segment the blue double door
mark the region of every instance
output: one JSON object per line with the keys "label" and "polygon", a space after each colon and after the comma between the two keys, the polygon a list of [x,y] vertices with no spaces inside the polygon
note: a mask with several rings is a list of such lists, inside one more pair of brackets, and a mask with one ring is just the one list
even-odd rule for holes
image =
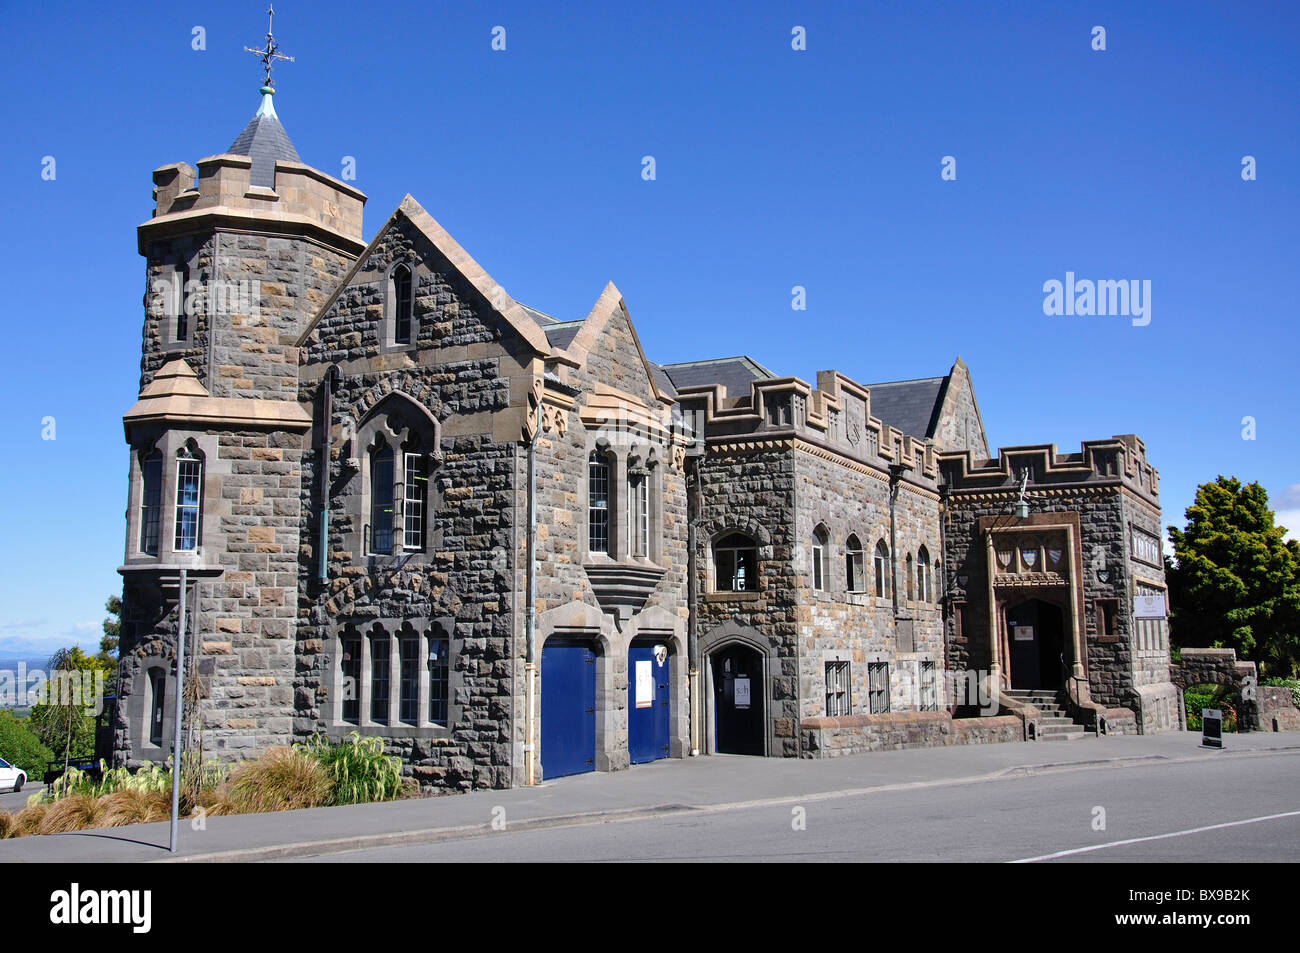
{"label": "blue double door", "polygon": [[630,760],[634,764],[651,762],[670,755],[670,665],[666,647],[662,644],[632,644],[628,657],[628,740]]}
{"label": "blue double door", "polygon": [[541,760],[544,780],[593,771],[595,767],[596,721],[596,656],[589,643],[551,641],[543,647],[541,663]]}

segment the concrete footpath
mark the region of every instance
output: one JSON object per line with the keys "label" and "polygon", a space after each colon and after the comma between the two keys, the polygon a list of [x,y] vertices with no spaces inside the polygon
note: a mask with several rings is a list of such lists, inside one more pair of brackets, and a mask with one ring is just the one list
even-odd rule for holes
{"label": "concrete footpath", "polygon": [[720,756],[662,761],[613,773],[594,773],[546,782],[537,787],[422,798],[398,802],[206,819],[202,830],[182,819],[177,856],[167,853],[167,822],[0,841],[0,863],[193,862],[251,861],[303,857],[345,851],[427,843],[519,831],[613,823],[662,815],[707,813],[760,805],[834,798],[918,786],[988,783],[1032,773],[1086,770],[1102,767],[1274,755],[1300,756],[1300,732],[1225,735],[1223,751],[1201,748],[1199,733],[1174,733],[1150,736],[1087,738],[1065,743],[1037,742],[891,751],[819,761]]}

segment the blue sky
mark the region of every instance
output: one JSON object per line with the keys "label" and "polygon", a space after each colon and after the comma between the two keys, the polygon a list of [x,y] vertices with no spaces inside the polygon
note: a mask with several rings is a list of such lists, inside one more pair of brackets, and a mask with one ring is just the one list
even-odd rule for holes
{"label": "blue sky", "polygon": [[[564,319],[584,317],[608,279],[621,289],[649,357],[664,362],[746,353],[779,372],[807,379],[830,366],[862,382],[943,375],[959,353],[970,366],[992,444],[1056,443],[1064,452],[1115,433],[1139,433],[1161,475],[1165,523],[1180,522],[1197,484],[1224,473],[1262,482],[1290,525],[1300,526],[1296,364],[1300,7],[1293,3],[934,3],[389,3],[379,6],[286,0],[276,8],[276,38],[297,61],[278,68],[276,107],[303,160],[335,176],[355,156],[357,185],[369,195],[366,238],[410,191],[515,298]],[[4,6],[4,215],[1,235],[8,363],[0,380],[11,464],[0,469],[0,503],[8,542],[0,559],[0,654],[97,642],[104,597],[120,589],[128,458],[119,418],[136,398],[144,275],[134,227],[150,215],[152,169],[225,151],[258,106],[259,64],[241,48],[263,41],[265,6],[242,2]],[[1151,281],[1151,323],[1139,328],[1124,316],[1044,316],[1044,281],[1079,278]],[[807,311],[791,310],[793,286],[807,288]],[[1256,157],[1257,180],[1241,180],[1244,155]],[[956,158],[956,180],[940,179],[942,157]],[[491,50],[493,27],[505,27],[506,51]],[[793,27],[806,28],[806,51],[791,49]],[[1106,28],[1106,51],[1091,49],[1096,25]],[[41,440],[44,417],[55,417],[56,440]],[[645,155],[655,157],[656,180],[641,178]],[[193,50],[193,27],[203,26],[206,50]],[[42,179],[43,157],[55,158],[55,179]],[[1245,416],[1255,417],[1255,440],[1242,439]]]}

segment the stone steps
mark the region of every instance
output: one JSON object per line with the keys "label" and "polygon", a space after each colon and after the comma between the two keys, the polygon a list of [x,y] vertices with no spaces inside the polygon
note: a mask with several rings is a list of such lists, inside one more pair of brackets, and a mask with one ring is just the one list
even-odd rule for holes
{"label": "stone steps", "polygon": [[1004,693],[1024,704],[1032,705],[1041,711],[1038,721],[1038,738],[1043,741],[1073,741],[1088,736],[1084,727],[1074,721],[1060,702],[1058,692],[1036,690],[1012,689]]}

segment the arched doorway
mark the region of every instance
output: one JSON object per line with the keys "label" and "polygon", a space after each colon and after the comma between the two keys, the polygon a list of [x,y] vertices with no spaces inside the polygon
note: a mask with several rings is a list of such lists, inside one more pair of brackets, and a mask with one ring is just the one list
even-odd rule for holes
{"label": "arched doorway", "polygon": [[1032,599],[1006,609],[1006,625],[1011,687],[1015,689],[1056,689],[1062,687],[1065,663],[1064,621],[1062,610],[1057,606],[1039,599]]}
{"label": "arched doorway", "polygon": [[765,728],[763,659],[757,651],[742,644],[733,643],[713,651],[710,657],[713,692],[714,726],[715,731],[714,750],[719,753],[765,755],[764,738]]}

